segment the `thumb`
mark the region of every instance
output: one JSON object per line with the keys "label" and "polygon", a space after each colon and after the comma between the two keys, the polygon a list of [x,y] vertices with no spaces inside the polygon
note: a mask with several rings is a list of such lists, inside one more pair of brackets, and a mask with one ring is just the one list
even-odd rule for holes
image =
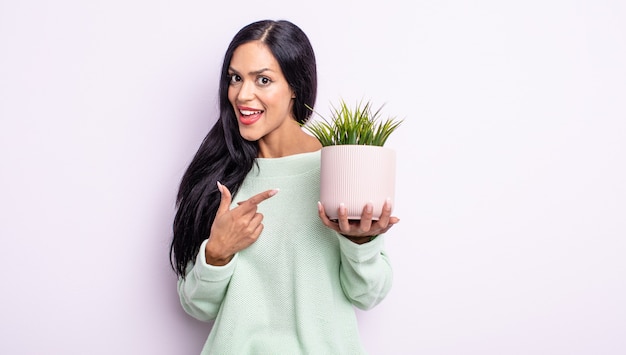
{"label": "thumb", "polygon": [[232,201],[232,197],[230,192],[227,187],[223,185],[218,181],[217,184],[218,190],[220,191],[221,195],[221,199],[220,204],[216,213],[218,215],[222,214],[226,212],[230,209],[230,205]]}

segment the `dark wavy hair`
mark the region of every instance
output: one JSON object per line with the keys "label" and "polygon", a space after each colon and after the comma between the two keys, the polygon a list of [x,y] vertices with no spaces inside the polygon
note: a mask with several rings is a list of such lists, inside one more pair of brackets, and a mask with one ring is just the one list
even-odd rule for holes
{"label": "dark wavy hair", "polygon": [[234,37],[228,47],[224,57],[219,84],[219,118],[204,139],[182,178],[176,200],[176,213],[173,224],[173,236],[170,248],[170,262],[177,275],[184,278],[187,265],[194,260],[202,243],[209,235],[221,197],[216,184],[218,180],[229,188],[234,197],[248,173],[252,168],[258,153],[258,142],[243,139],[239,131],[236,115],[228,98],[229,77],[228,70],[234,52],[240,45],[253,41],[260,41],[266,44],[279,64],[285,78],[295,95],[292,111],[294,118],[303,125],[309,118],[312,112],[307,106],[314,107],[317,91],[317,75],[314,51],[306,34],[296,25],[288,21],[263,20],[244,26]]}

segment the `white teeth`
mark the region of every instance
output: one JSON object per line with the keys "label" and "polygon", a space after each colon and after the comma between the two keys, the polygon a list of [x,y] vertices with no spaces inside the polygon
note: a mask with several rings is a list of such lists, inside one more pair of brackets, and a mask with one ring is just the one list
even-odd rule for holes
{"label": "white teeth", "polygon": [[240,110],[240,113],[245,116],[261,113],[263,111],[252,111],[244,110]]}

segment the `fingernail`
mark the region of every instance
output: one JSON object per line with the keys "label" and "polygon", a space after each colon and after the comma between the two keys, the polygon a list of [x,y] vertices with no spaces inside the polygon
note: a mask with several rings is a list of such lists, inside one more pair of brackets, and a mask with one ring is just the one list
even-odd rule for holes
{"label": "fingernail", "polygon": [[344,203],[340,203],[339,206],[339,210],[343,213],[346,209],[345,205]]}
{"label": "fingernail", "polygon": [[222,185],[218,180],[217,183],[217,187],[221,194],[222,190]]}
{"label": "fingernail", "polygon": [[276,188],[272,190],[269,193],[270,197],[276,195],[279,191],[280,189],[278,188]]}
{"label": "fingernail", "polygon": [[373,204],[372,202],[368,202],[366,205],[366,212],[369,213],[373,213]]}
{"label": "fingernail", "polygon": [[318,212],[321,212],[322,210],[322,205],[320,201],[318,201],[317,204],[318,208]]}

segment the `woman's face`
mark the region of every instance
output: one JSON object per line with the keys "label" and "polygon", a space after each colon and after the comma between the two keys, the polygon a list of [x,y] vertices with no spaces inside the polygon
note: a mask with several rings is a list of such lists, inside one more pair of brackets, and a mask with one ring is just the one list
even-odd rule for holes
{"label": "woman's face", "polygon": [[228,72],[230,79],[228,91],[228,97],[237,117],[241,136],[248,141],[255,141],[288,127],[287,123],[292,119],[292,99],[294,95],[285,78],[276,59],[265,44],[259,41],[252,41],[239,46],[233,53]]}

